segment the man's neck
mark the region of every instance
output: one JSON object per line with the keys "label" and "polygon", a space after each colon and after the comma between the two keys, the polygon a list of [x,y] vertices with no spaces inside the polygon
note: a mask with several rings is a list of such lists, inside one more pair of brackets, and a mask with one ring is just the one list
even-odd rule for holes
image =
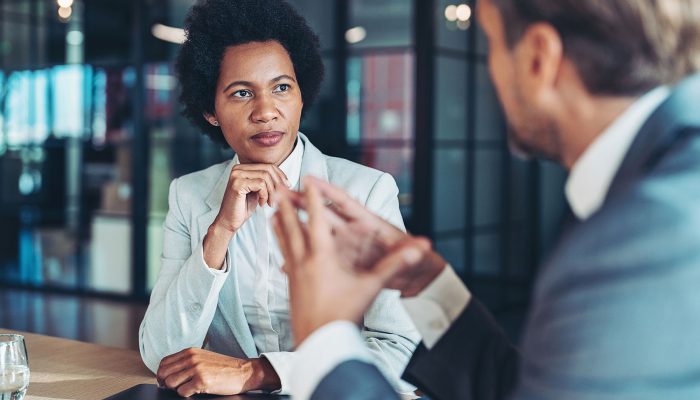
{"label": "man's neck", "polygon": [[561,148],[560,161],[565,168],[570,171],[572,167],[594,140],[604,132],[606,128],[626,110],[638,98],[634,97],[591,97],[577,102],[568,107],[568,111],[558,124],[561,137]]}

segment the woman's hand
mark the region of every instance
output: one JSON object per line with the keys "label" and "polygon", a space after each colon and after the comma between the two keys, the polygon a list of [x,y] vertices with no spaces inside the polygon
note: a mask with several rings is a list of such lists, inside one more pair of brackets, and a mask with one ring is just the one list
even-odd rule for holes
{"label": "woman's hand", "polygon": [[263,358],[246,360],[227,356],[202,349],[189,348],[164,358],[161,362],[156,375],[159,385],[176,391],[180,396],[187,397],[197,394],[204,393],[220,395],[232,395],[255,390],[273,391],[279,389],[281,384],[278,376],[267,359]]}
{"label": "woman's hand", "polygon": [[219,269],[223,267],[226,252],[229,242],[235,233],[253,214],[257,206],[272,205],[272,196],[281,187],[288,187],[289,183],[288,179],[279,167],[271,164],[238,164],[232,168],[219,212],[204,238],[203,247],[204,260],[210,268]]}
{"label": "woman's hand", "polygon": [[215,222],[221,227],[232,233],[236,232],[253,213],[256,207],[266,204],[272,206],[272,196],[280,186],[288,187],[289,182],[286,176],[279,167],[271,164],[238,164],[232,168],[220,210]]}

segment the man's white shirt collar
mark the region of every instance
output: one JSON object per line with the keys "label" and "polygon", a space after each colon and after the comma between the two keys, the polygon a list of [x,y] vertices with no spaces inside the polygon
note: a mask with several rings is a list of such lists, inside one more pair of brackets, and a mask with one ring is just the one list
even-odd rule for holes
{"label": "man's white shirt collar", "polygon": [[650,91],[638,99],[626,110],[594,140],[574,164],[566,183],[565,191],[568,202],[572,210],[579,220],[585,220],[595,213],[602,205],[606,197],[613,179],[639,130],[657,107],[667,98],[670,92],[669,87],[661,86]]}

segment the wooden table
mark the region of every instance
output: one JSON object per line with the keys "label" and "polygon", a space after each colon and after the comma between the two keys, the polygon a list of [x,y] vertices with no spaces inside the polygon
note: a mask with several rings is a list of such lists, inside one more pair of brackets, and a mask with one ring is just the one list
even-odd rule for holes
{"label": "wooden table", "polygon": [[51,400],[60,399],[91,400],[102,399],[140,383],[155,383],[154,375],[144,365],[138,352],[130,350],[114,348],[60,338],[0,329],[0,333],[15,333],[24,335],[28,352],[30,368],[30,383],[25,400]]}

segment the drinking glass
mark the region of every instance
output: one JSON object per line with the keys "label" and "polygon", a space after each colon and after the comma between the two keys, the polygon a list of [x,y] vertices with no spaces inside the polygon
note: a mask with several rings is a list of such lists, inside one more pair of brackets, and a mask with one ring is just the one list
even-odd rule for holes
{"label": "drinking glass", "polygon": [[27,353],[23,335],[9,334],[0,334],[0,400],[23,400],[29,383],[30,374]]}

